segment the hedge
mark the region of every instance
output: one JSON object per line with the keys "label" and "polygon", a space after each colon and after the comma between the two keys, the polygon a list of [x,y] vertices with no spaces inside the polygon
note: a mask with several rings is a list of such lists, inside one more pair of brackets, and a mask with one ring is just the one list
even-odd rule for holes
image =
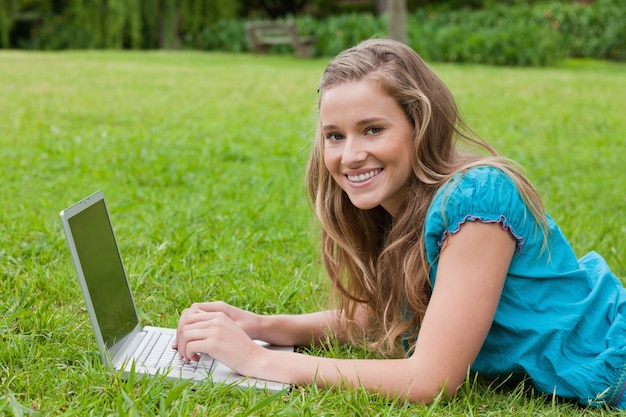
{"label": "hedge", "polygon": [[[568,57],[592,58],[605,60],[626,61],[626,3],[622,0],[597,0],[590,5],[556,2],[509,6],[496,6],[481,10],[432,11],[418,10],[408,16],[408,43],[427,60],[451,62],[475,62],[496,65],[521,66],[548,66]],[[309,16],[296,17],[301,34],[317,37],[316,55],[330,57],[361,40],[386,34],[386,18],[365,13],[337,15],[319,21]],[[241,52],[248,51],[243,19],[221,19],[204,25],[182,31],[180,38],[181,47],[190,49]],[[94,31],[83,25],[76,25],[62,16],[51,16],[35,31],[29,42],[21,47],[37,49],[57,49],[93,47]],[[273,53],[292,53],[288,47],[278,47]],[[125,42],[124,47],[138,47],[131,42]],[[141,45],[145,49],[156,45]]]}

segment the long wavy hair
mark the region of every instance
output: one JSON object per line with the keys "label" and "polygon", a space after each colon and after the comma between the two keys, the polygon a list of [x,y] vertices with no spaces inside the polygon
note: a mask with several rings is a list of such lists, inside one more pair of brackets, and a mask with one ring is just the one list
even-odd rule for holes
{"label": "long wavy hair", "polygon": [[[327,90],[344,83],[365,80],[372,81],[401,106],[413,128],[412,174],[409,179],[407,197],[394,219],[381,206],[367,210],[358,209],[334,180],[324,163],[324,140],[319,123],[307,170],[307,180],[310,197],[321,226],[322,259],[338,302],[340,323],[353,343],[362,343],[386,356],[396,356],[402,352],[403,340],[414,341],[425,313],[431,292],[424,240],[424,226],[426,214],[436,191],[456,173],[478,165],[494,165],[511,176],[539,224],[545,225],[545,214],[541,200],[535,190],[512,162],[498,155],[495,150],[471,131],[462,120],[453,97],[448,88],[413,50],[400,42],[386,39],[370,39],[346,50],[337,56],[326,68],[319,85],[320,99]],[[466,144],[475,153],[461,153],[460,144]],[[355,315],[358,310],[366,312],[357,322]],[[411,342],[408,353],[414,348]]]}

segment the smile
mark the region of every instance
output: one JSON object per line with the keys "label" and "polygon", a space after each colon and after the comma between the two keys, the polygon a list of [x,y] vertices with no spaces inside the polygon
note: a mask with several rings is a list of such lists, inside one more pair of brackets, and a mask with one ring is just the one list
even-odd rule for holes
{"label": "smile", "polygon": [[382,169],[377,169],[369,172],[357,175],[347,175],[347,178],[352,182],[358,183],[363,182],[377,175],[381,172],[382,172]]}

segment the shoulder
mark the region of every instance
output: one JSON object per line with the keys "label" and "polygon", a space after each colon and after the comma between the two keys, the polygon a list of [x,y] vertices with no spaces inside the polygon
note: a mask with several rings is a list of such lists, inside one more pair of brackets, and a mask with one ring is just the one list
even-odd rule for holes
{"label": "shoulder", "polygon": [[506,214],[513,210],[524,209],[525,205],[514,181],[509,174],[496,167],[486,165],[470,168],[456,174],[437,191],[429,210],[429,214],[439,214],[448,218],[452,218],[460,214],[464,215],[485,216],[489,220],[495,220],[491,216]]}
{"label": "shoulder", "polygon": [[436,197],[441,200],[445,198],[463,199],[470,195],[478,194],[483,195],[486,193],[491,194],[498,194],[504,191],[517,193],[517,189],[513,180],[507,173],[496,167],[488,165],[470,168],[456,174],[445,184],[439,190]]}
{"label": "shoulder", "polygon": [[485,165],[467,169],[455,175],[437,191],[428,211],[425,223],[425,237],[429,261],[438,254],[439,249],[448,235],[458,232],[463,224],[469,221],[476,221],[486,223],[499,223],[514,236],[517,241],[517,252],[521,251],[530,226],[534,227],[533,217],[526,205],[511,176],[497,167]]}

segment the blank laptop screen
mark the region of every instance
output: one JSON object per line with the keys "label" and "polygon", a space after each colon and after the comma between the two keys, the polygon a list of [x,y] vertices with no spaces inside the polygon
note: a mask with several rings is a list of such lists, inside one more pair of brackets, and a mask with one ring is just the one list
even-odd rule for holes
{"label": "blank laptop screen", "polygon": [[108,349],[113,347],[115,343],[131,332],[138,325],[138,319],[115,239],[104,201],[100,200],[67,220],[69,224],[97,320],[104,341]]}

